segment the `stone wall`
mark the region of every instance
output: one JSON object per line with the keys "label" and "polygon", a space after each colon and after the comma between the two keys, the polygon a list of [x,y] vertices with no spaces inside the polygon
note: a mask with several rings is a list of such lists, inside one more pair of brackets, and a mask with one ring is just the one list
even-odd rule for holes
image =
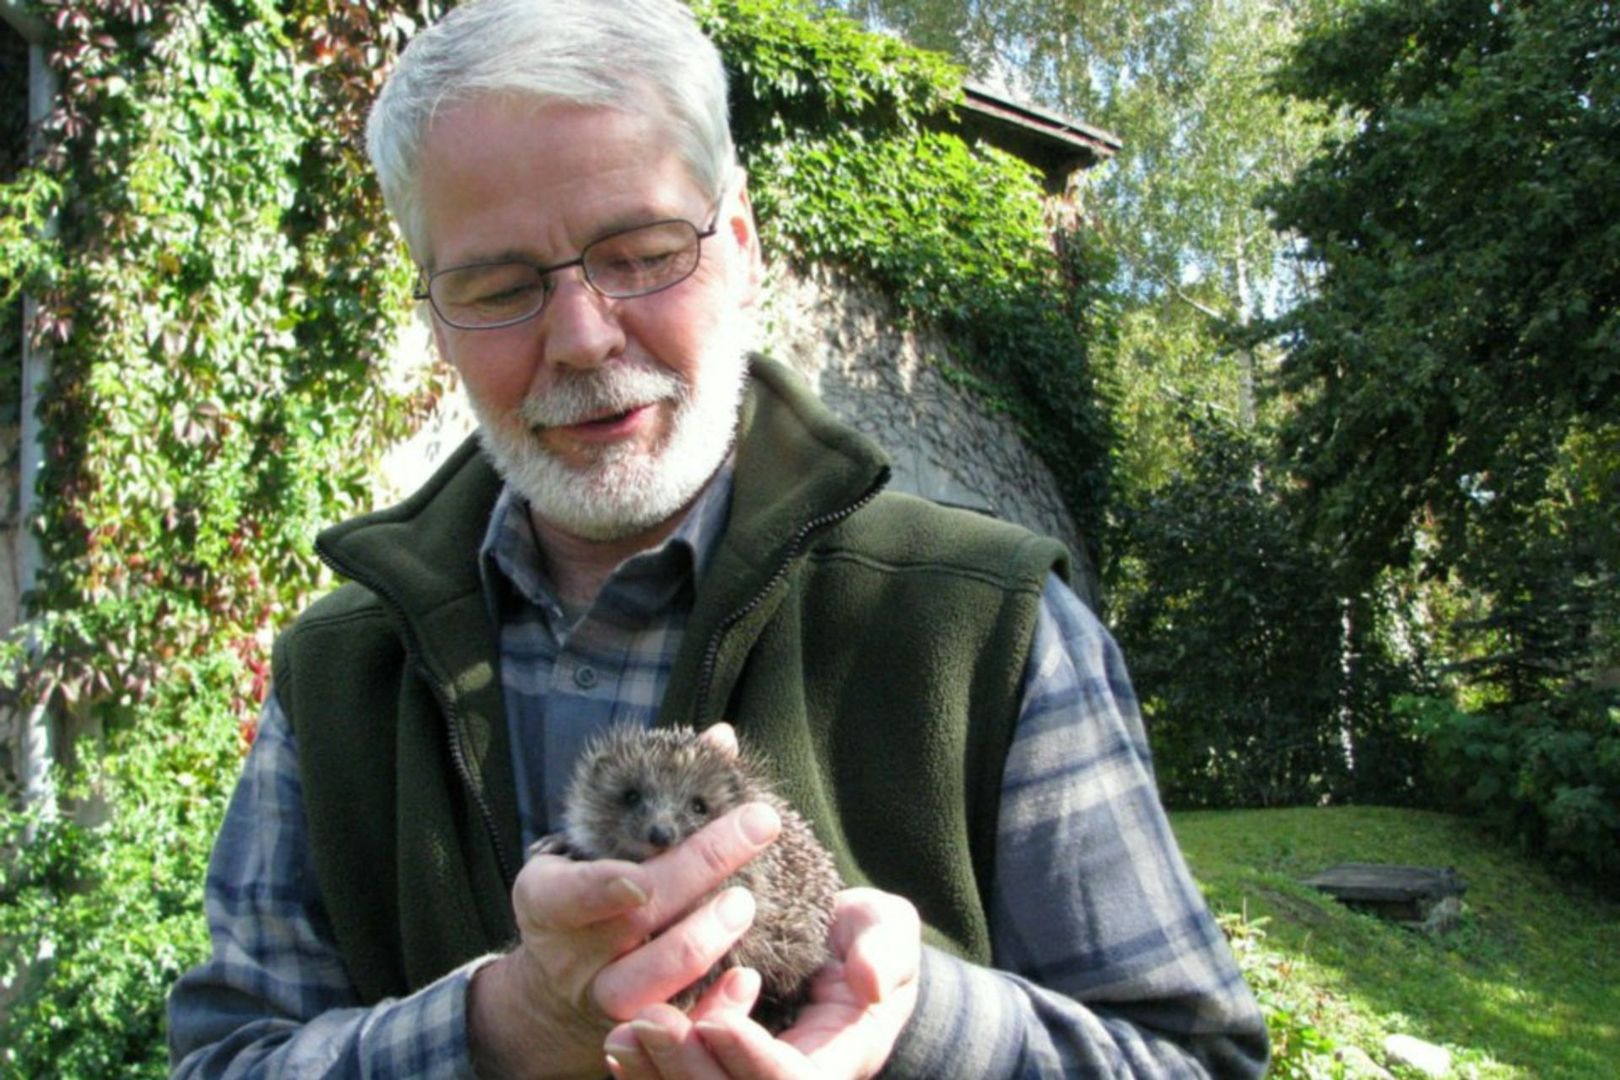
{"label": "stone wall", "polygon": [[883,446],[894,462],[893,488],[988,513],[1062,540],[1075,552],[1082,550],[1076,528],[1049,469],[1026,445],[1010,421],[990,414],[971,393],[948,382],[933,361],[947,355],[948,341],[930,328],[905,328],[891,304],[873,290],[824,270],[805,275],[773,273],[761,331],[764,342],[776,357],[790,363],[809,380],[832,411]]}

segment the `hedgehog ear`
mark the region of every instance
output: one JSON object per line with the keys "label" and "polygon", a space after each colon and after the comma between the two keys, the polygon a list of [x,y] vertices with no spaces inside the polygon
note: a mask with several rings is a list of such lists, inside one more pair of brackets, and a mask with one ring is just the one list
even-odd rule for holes
{"label": "hedgehog ear", "polygon": [[734,760],[738,757],[739,745],[735,729],[728,722],[720,721],[705,729],[700,736],[700,740],[717,749],[728,759]]}

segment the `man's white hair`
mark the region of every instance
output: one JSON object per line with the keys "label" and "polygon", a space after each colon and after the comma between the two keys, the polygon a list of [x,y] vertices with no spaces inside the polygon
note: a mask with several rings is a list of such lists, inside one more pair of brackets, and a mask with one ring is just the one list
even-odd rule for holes
{"label": "man's white hair", "polygon": [[441,109],[491,96],[609,108],[651,117],[668,126],[671,140],[698,186],[718,201],[736,163],[729,125],[726,76],[718,50],[701,32],[689,8],[678,0],[469,0],[412,39],[372,108],[367,124],[367,148],[385,199],[417,261],[426,267],[430,259],[420,201],[420,158],[428,130]]}

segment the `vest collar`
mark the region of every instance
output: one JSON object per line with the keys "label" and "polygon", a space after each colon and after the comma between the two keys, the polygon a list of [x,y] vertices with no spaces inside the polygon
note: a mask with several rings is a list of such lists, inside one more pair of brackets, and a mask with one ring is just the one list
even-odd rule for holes
{"label": "vest collar", "polygon": [[[727,594],[743,591],[773,571],[802,529],[819,518],[855,503],[887,481],[888,459],[871,441],[835,419],[790,369],[757,355],[750,360],[751,383],[740,418],[732,516],[714,559],[724,564]],[[319,556],[339,573],[367,585],[413,621],[481,589],[478,552],[502,483],[474,438],[470,436],[417,492],[400,504],[346,521],[324,531],[315,542]]]}

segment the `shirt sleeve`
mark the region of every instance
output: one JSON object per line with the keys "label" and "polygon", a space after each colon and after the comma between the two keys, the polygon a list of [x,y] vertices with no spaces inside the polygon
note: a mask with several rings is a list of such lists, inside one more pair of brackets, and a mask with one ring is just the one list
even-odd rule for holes
{"label": "shirt sleeve", "polygon": [[466,1037],[465,998],[473,962],[409,996],[363,1007],[343,962],[319,897],[309,853],[292,728],[272,693],[264,705],[257,736],[215,844],[205,885],[205,906],[212,947],[210,958],[178,979],[168,1000],[170,1054],[174,1078],[249,1077],[472,1077]]}
{"label": "shirt sleeve", "polygon": [[888,1070],[893,1075],[1017,1076],[1249,1077],[1263,1074],[1268,1051],[1264,1019],[1181,856],[1157,793],[1144,727],[1119,650],[1105,629],[1069,589],[1053,576],[1047,583],[1025,673],[1021,710],[1003,779],[991,921],[994,969],[974,966],[941,952],[925,948],[917,1007]]}

